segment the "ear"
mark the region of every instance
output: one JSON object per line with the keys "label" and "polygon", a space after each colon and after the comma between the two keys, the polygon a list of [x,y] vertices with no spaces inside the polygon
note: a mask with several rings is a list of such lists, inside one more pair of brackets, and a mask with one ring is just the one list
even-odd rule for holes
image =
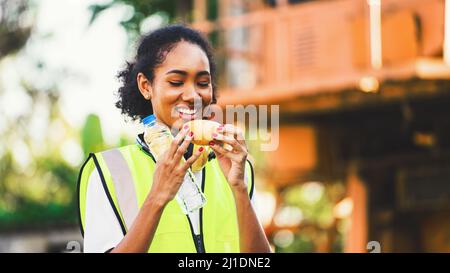
{"label": "ear", "polygon": [[140,72],[137,76],[137,82],[138,88],[143,97],[147,100],[149,100],[151,99],[153,95],[153,91],[151,83],[144,74]]}

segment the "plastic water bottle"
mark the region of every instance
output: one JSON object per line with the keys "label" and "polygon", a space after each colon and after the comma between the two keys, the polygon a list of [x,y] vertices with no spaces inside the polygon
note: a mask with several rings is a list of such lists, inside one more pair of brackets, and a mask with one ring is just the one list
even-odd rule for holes
{"label": "plastic water bottle", "polygon": [[[161,122],[157,121],[154,115],[150,115],[142,120],[145,127],[144,135],[144,139],[150,150],[157,162],[161,156],[170,146],[174,138],[169,128]],[[188,169],[185,175],[184,180],[178,192],[175,197],[181,208],[184,214],[188,214],[194,212],[202,207],[206,204],[206,198],[197,184],[195,180],[195,177],[190,169]],[[185,162],[184,156],[182,157],[181,162]]]}

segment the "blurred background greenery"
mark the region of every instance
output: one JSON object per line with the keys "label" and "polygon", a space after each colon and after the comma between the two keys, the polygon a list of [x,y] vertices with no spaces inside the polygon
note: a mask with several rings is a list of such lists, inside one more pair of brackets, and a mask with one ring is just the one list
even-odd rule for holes
{"label": "blurred background greenery", "polygon": [[[49,42],[56,36],[62,34],[43,31],[39,25],[42,9],[54,3],[23,0],[14,1],[0,0],[0,69],[2,76],[0,83],[0,96],[2,104],[0,118],[0,232],[7,233],[34,230],[46,230],[78,226],[76,196],[76,187],[78,172],[83,160],[88,153],[102,150],[114,146],[120,146],[134,140],[119,130],[119,134],[107,144],[104,140],[100,118],[96,113],[91,113],[81,105],[76,112],[81,122],[70,122],[64,114],[65,110],[61,99],[67,91],[60,78],[79,77],[78,72],[71,67],[60,66],[55,68],[51,67],[43,55],[33,53],[36,47],[40,50],[42,43]],[[81,6],[92,19],[81,28],[87,29],[93,25],[99,11],[97,4]],[[131,33],[136,30],[129,23],[121,22],[125,30]],[[86,23],[89,18],[74,18]],[[124,1],[123,5],[131,5],[133,1]],[[163,0],[156,5],[165,5]],[[138,6],[143,3],[134,2]]]}
{"label": "blurred background greenery", "polygon": [[[1,114],[0,173],[0,230],[16,229],[41,226],[72,225],[77,222],[76,201],[75,190],[81,158],[86,158],[88,153],[98,151],[115,146],[121,146],[134,140],[127,136],[120,136],[109,145],[105,143],[102,131],[102,125],[99,116],[94,113],[82,113],[85,117],[82,126],[75,126],[65,119],[60,101],[61,94],[65,91],[58,83],[59,79],[53,76],[45,61],[39,59],[34,62],[30,61],[33,69],[50,79],[45,89],[35,85],[31,78],[25,74],[21,74],[16,83],[24,92],[25,100],[29,101],[28,110],[16,115]],[[0,44],[0,62],[6,63],[19,56],[29,43],[37,43],[35,35],[42,35],[36,27],[37,14],[43,1],[20,0],[16,1],[0,0],[1,13]],[[176,1],[163,1],[116,0],[106,3],[93,3],[85,5],[91,18],[74,18],[80,20],[90,19],[86,28],[91,27],[102,14],[115,6],[126,7],[131,15],[126,19],[117,21],[128,35],[127,44],[131,45],[141,31],[140,27],[145,19],[155,14],[162,18],[162,24],[176,20],[175,13]],[[82,157],[67,158],[67,150],[76,150],[82,148]],[[11,79],[4,79],[0,84],[0,96],[5,95],[5,85],[10,83]],[[35,130],[30,124],[34,124],[37,117],[44,125]],[[56,33],[46,33],[47,39]],[[64,70],[58,72],[67,77]]]}

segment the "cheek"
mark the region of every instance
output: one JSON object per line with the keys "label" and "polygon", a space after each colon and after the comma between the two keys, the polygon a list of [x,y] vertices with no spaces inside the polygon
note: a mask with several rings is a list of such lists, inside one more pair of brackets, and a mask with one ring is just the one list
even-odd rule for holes
{"label": "cheek", "polygon": [[210,90],[206,90],[202,92],[200,92],[200,96],[202,97],[203,102],[208,104],[211,103],[212,99],[213,91],[212,93],[212,88],[208,89]]}
{"label": "cheek", "polygon": [[162,97],[162,100],[164,104],[174,104],[177,100],[180,95],[180,92],[176,90],[167,89],[163,91],[164,93]]}
{"label": "cheek", "polygon": [[162,98],[161,97],[160,105],[160,109],[167,120],[176,118],[176,114],[174,112],[173,114],[174,107],[176,104],[178,96],[176,92],[168,90],[166,90],[166,92]]}
{"label": "cheek", "polygon": [[156,94],[159,103],[165,105],[174,103],[177,99],[179,95],[180,92],[170,87],[163,84],[162,84],[158,86]]}
{"label": "cheek", "polygon": [[178,93],[176,90],[172,90],[163,85],[155,85],[154,88],[154,97],[152,101],[154,111],[155,109],[161,117],[164,116],[167,120],[167,117],[171,116],[171,112],[173,104],[175,104],[176,101],[178,97]]}

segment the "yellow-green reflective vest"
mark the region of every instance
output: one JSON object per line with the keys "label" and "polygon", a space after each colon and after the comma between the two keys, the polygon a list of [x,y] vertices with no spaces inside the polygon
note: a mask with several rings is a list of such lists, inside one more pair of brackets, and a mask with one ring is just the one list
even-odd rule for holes
{"label": "yellow-green reflective vest", "polygon": [[[200,211],[200,235],[195,235],[188,217],[184,214],[175,200],[170,201],[166,206],[163,212],[148,252],[239,252],[239,236],[237,216],[233,194],[226,179],[220,169],[217,159],[213,158],[209,160],[202,171],[202,189],[207,199],[207,203]],[[90,174],[94,171],[98,171],[106,194],[124,235],[130,227],[152,186],[155,163],[154,157],[137,144],[134,144],[94,154],[90,154],[80,171],[78,186],[80,229],[84,236],[86,196]],[[252,196],[254,189],[253,167],[249,161],[246,161],[246,169],[249,195]]]}

